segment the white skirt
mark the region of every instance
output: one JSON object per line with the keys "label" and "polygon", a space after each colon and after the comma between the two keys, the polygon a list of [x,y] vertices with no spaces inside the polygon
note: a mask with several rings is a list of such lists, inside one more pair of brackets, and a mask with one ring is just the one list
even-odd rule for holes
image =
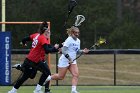
{"label": "white skirt", "polygon": [[[59,58],[58,66],[59,68],[68,67],[70,65],[68,59],[64,58]],[[76,60],[71,64],[77,64]]]}

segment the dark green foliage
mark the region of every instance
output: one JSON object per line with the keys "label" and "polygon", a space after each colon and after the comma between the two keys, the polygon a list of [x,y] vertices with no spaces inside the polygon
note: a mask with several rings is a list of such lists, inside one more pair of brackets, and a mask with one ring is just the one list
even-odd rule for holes
{"label": "dark green foliage", "polygon": [[[136,7],[137,3],[139,2],[138,0],[134,3],[132,3],[128,6],[125,6],[125,5],[124,1],[122,4],[123,8],[122,9],[122,19],[118,19],[117,16],[118,12],[117,11],[117,0],[77,0],[78,4],[74,9],[69,18],[68,23],[67,22],[68,27],[74,24],[75,18],[76,15],[80,14],[85,15],[86,19],[79,28],[80,28],[81,32],[80,38],[82,43],[81,48],[82,46],[82,48],[91,46],[99,37],[103,37],[107,39],[107,44],[100,47],[101,48],[126,48],[124,49],[131,48],[139,48],[140,46],[138,42],[140,39],[139,35],[140,35],[139,17],[139,13]],[[6,21],[50,21],[51,23],[51,31],[52,33],[51,40],[52,44],[62,42],[67,37],[66,32],[64,26],[64,22],[68,12],[68,1],[70,0],[6,0]],[[38,25],[20,25],[22,26],[16,25],[7,25],[6,31],[12,31],[12,47],[15,48],[23,48],[18,45],[21,39],[26,35],[28,35],[37,31],[38,27]]]}

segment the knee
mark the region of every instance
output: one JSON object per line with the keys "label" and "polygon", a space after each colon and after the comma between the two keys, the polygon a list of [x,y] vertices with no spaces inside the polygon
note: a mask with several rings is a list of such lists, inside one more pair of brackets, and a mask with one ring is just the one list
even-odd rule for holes
{"label": "knee", "polygon": [[33,69],[29,72],[32,73],[30,75],[30,79],[34,79],[37,73],[37,70]]}
{"label": "knee", "polygon": [[79,73],[74,73],[73,76],[75,78],[79,78]]}
{"label": "knee", "polygon": [[64,78],[64,76],[60,75],[58,75],[58,79],[61,80],[65,79]]}
{"label": "knee", "polygon": [[57,74],[53,74],[51,77],[52,80],[63,80],[65,76],[66,75]]}

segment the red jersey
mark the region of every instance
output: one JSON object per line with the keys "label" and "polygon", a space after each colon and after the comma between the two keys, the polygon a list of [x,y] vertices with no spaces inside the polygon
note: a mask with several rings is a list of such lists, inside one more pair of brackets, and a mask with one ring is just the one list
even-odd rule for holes
{"label": "red jersey", "polygon": [[30,37],[32,40],[32,47],[27,57],[28,59],[36,63],[38,63],[40,61],[45,60],[45,51],[43,47],[44,44],[49,44],[49,42],[43,34],[41,36],[39,33],[35,33],[35,34],[30,35]]}

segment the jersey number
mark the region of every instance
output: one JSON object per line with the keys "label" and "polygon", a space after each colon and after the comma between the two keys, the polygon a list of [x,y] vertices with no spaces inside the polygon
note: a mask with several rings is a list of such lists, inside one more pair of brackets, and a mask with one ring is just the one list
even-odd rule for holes
{"label": "jersey number", "polygon": [[32,43],[32,47],[35,48],[38,42],[37,38],[36,40],[35,38]]}

